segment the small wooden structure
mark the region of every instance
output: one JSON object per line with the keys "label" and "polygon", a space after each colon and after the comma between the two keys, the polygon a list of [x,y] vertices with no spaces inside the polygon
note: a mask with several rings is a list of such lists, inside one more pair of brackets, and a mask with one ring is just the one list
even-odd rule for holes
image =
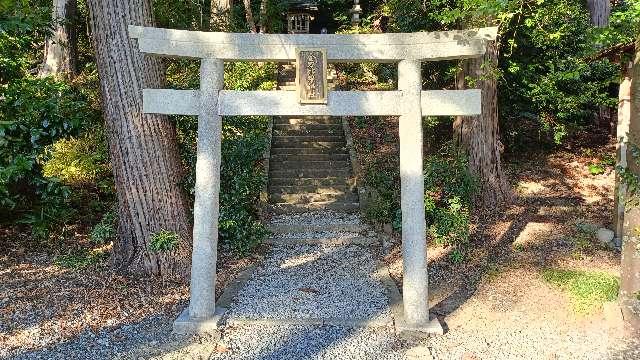
{"label": "small wooden structure", "polygon": [[289,3],[289,7],[287,11],[287,32],[290,34],[308,34],[311,30],[311,23],[315,18],[318,12],[318,6],[317,1],[291,0]]}

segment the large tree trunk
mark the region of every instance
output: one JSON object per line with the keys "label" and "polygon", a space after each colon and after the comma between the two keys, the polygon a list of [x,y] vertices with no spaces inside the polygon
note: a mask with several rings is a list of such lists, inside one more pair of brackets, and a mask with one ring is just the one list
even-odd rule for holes
{"label": "large tree trunk", "polygon": [[261,0],[260,7],[260,8],[259,29],[260,33],[267,33],[267,14],[268,0]]}
{"label": "large tree trunk", "polygon": [[608,26],[609,22],[609,18],[611,10],[611,4],[610,0],[587,0],[587,4],[591,17],[591,21],[594,26],[599,27],[604,27]]}
{"label": "large tree trunk", "polygon": [[257,30],[252,11],[251,4],[250,0],[244,0],[244,4],[246,16],[247,23],[249,27],[251,33],[257,33]]}
{"label": "large tree trunk", "polygon": [[458,90],[468,88],[467,79],[475,83],[475,88],[482,89],[482,113],[478,116],[463,116],[457,117],[454,123],[454,141],[469,153],[469,170],[480,180],[480,192],[479,197],[483,206],[492,207],[510,201],[511,193],[507,178],[502,169],[501,162],[501,144],[499,140],[499,132],[497,90],[497,80],[495,74],[498,58],[498,52],[495,42],[488,42],[486,52],[483,58],[473,59],[463,61],[463,69],[458,73],[457,86]]}
{"label": "large tree trunk", "polygon": [[44,61],[38,75],[42,76],[65,74],[72,76],[76,74],[77,46],[77,34],[74,22],[77,12],[77,4],[76,0],[53,0],[52,12],[53,30],[50,36],[46,39],[44,53]]}
{"label": "large tree trunk", "polygon": [[[100,79],[103,109],[109,141],[109,149],[117,192],[119,221],[118,238],[114,245],[112,260],[117,268],[154,274],[187,276],[189,272],[191,245],[191,233],[188,219],[189,213],[185,196],[179,184],[182,177],[175,125],[164,115],[142,114],[142,88],[161,88],[165,81],[164,68],[159,58],[142,55],[129,37],[127,25],[153,26],[151,0],[89,0],[93,40]],[[161,230],[174,231],[181,237],[174,250],[163,253],[152,253],[149,248],[150,236]]]}
{"label": "large tree trunk", "polygon": [[[621,278],[620,301],[626,328],[633,336],[640,336],[640,208],[636,203],[632,206],[628,206],[625,211],[624,220],[625,235],[623,240]],[[636,54],[632,71],[631,106],[631,117],[629,138],[637,147],[640,136],[640,35],[636,43]],[[636,176],[640,176],[640,159],[632,157],[634,150],[630,146],[627,152],[628,167]],[[637,201],[640,194],[633,194]]]}
{"label": "large tree trunk", "polygon": [[229,31],[230,23],[231,9],[233,2],[232,0],[211,0],[211,27],[212,31],[219,31],[224,32]]}

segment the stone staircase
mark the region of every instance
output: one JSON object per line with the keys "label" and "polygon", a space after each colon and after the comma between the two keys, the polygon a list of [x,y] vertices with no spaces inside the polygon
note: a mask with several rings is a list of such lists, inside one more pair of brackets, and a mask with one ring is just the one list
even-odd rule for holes
{"label": "stone staircase", "polygon": [[[274,121],[270,155],[269,178],[269,197],[272,211],[277,214],[296,213],[318,210],[332,210],[346,212],[358,211],[359,205],[357,192],[355,186],[341,118],[321,117],[307,117],[303,118],[277,117]],[[280,90],[295,90],[295,69],[290,65],[279,66],[278,81]]]}

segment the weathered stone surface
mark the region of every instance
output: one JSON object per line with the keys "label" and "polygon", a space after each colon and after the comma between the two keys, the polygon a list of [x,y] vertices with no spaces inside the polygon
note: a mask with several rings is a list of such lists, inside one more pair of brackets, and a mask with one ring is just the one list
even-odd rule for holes
{"label": "weathered stone surface", "polygon": [[601,228],[597,230],[596,235],[598,240],[603,244],[609,246],[613,246],[613,240],[615,235],[613,231],[605,228]]}
{"label": "weathered stone surface", "polygon": [[257,60],[261,61],[292,60],[296,58],[296,47],[326,47],[329,61],[365,61],[392,62],[406,59],[429,60],[442,60],[478,57],[485,53],[485,41],[496,40],[497,28],[483,28],[475,30],[432,32],[343,35],[337,34],[258,34],[202,32],[134,26],[129,26],[130,38],[136,38],[141,52],[152,54],[179,57],[206,58],[217,58],[225,60]]}
{"label": "weathered stone surface", "polygon": [[[218,114],[225,116],[243,115],[304,116],[384,116],[401,115],[404,102],[401,91],[332,91],[328,93],[328,105],[300,104],[297,96],[294,92],[282,91],[237,91],[225,90],[220,92]],[[470,90],[440,90],[422,91],[421,104],[423,116],[436,116],[477,115],[480,111],[480,92],[476,89]],[[200,112],[199,90],[190,90],[144,89],[144,112],[149,113],[196,115]]]}
{"label": "weathered stone surface", "polygon": [[426,230],[424,200],[422,116],[420,107],[422,82],[421,73],[421,65],[420,61],[404,60],[399,63],[398,70],[398,88],[404,93],[402,106],[404,110],[399,123],[402,229],[403,277],[403,298],[405,323],[410,327],[429,326],[427,273],[426,242]]}
{"label": "weathered stone surface", "polygon": [[[200,111],[198,119],[198,136],[196,170],[194,213],[192,264],[191,270],[189,319],[208,319],[214,317],[215,309],[215,292],[218,226],[221,153],[221,118],[215,111],[217,104],[217,93],[223,86],[223,74],[224,70],[222,60],[202,60],[201,68]],[[190,327],[197,330],[199,327]]]}

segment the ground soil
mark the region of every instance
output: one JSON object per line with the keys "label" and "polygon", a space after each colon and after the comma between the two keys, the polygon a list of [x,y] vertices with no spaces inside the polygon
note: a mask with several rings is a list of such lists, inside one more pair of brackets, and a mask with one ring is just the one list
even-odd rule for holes
{"label": "ground soil", "polygon": [[[483,333],[520,332],[524,337],[543,328],[556,328],[562,333],[608,331],[616,331],[618,324],[599,311],[587,316],[579,316],[572,312],[567,294],[541,280],[540,271],[548,267],[604,271],[619,276],[619,251],[601,246],[594,237],[586,243],[576,243],[576,223],[587,223],[597,226],[612,227],[614,170],[609,166],[604,174],[594,176],[589,173],[587,165],[613,152],[613,144],[609,144],[593,149],[573,149],[509,159],[507,167],[516,195],[512,203],[496,210],[476,211],[472,244],[464,262],[453,264],[448,255],[450,249],[434,246],[429,246],[430,302],[433,310],[453,334],[464,329],[464,334]],[[64,269],[54,263],[55,256],[45,251],[16,246],[8,239],[0,253],[0,358],[31,349],[42,349],[75,337],[88,330],[97,332],[139,322],[159,315],[166,319],[162,324],[166,327],[186,304],[188,293],[186,284],[163,279],[113,273],[107,261],[79,270]],[[235,259],[223,256],[220,262],[217,287],[217,293],[242,270],[257,258]],[[397,241],[391,243],[385,260],[394,279],[401,284],[401,268],[400,247]],[[563,353],[563,346],[550,343],[546,359]],[[5,238],[25,236],[5,229]],[[468,353],[466,358],[482,358],[480,354]]]}

